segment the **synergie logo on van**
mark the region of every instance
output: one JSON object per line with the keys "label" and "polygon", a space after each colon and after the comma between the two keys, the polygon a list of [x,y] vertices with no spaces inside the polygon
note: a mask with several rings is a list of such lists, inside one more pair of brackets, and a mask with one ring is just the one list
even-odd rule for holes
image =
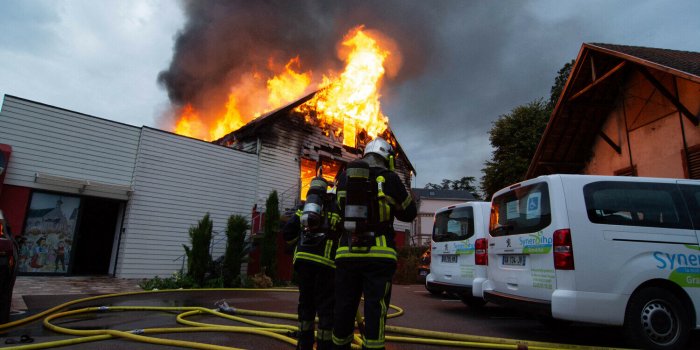
{"label": "synergie logo on van", "polygon": [[523,253],[534,254],[545,254],[550,252],[552,247],[552,237],[545,237],[542,231],[540,231],[535,234],[531,234],[526,237],[519,238],[520,243],[523,248]]}
{"label": "synergie logo on van", "polygon": [[[685,254],[683,253],[672,253],[657,251],[653,252],[654,259],[658,261],[656,267],[661,270],[670,270],[671,272],[668,279],[675,282],[681,286],[686,287],[700,287],[700,254],[696,253]],[[696,250],[700,250],[697,246],[685,246],[688,248]]]}

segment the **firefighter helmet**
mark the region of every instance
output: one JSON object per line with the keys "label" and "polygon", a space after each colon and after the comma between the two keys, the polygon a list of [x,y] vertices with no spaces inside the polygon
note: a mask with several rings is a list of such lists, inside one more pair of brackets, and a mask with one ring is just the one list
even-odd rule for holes
{"label": "firefighter helmet", "polygon": [[366,156],[371,153],[379,154],[384,160],[388,162],[390,160],[390,156],[394,156],[394,150],[392,146],[386,141],[380,137],[377,137],[366,145],[363,156]]}

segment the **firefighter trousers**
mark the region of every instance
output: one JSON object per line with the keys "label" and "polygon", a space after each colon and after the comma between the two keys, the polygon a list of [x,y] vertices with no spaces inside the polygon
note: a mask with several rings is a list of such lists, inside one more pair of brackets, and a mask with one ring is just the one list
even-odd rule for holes
{"label": "firefighter trousers", "polygon": [[300,323],[300,334],[297,349],[305,350],[309,350],[313,349],[314,339],[314,321],[317,315],[319,320],[318,324],[317,345],[317,350],[330,349],[332,343],[331,336],[333,317],[334,279],[335,269],[329,266],[325,266],[314,262],[305,261],[298,258],[295,264],[299,287],[298,319]]}
{"label": "firefighter trousers", "polygon": [[333,337],[334,349],[349,349],[353,338],[355,318],[361,298],[364,294],[364,325],[360,325],[360,330],[362,334],[363,349],[384,349],[384,330],[388,308],[390,304],[391,290],[391,282],[396,269],[396,262],[387,259],[367,258],[350,260],[340,259],[336,260],[336,276],[335,305],[333,331]]}

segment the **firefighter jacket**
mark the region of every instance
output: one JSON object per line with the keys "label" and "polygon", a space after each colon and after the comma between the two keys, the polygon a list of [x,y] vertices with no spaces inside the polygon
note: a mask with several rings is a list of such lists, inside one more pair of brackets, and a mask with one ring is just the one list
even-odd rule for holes
{"label": "firefighter jacket", "polygon": [[301,236],[303,233],[303,228],[301,224],[302,209],[303,205],[298,206],[296,211],[283,227],[283,236],[286,242],[290,246],[295,246],[294,251],[293,264],[300,260],[311,262],[325,266],[335,268],[334,262],[337,246],[337,239],[338,235],[337,230],[340,226],[340,217],[334,199],[329,206],[332,208],[325,208],[323,214],[327,217],[330,229],[326,234],[325,238],[316,244],[302,244]]}
{"label": "firefighter jacket", "polygon": [[[344,232],[339,241],[339,245],[336,255],[336,260],[345,259],[366,259],[370,258],[385,259],[397,261],[396,247],[394,239],[395,233],[393,226],[394,219],[405,222],[410,222],[414,220],[417,214],[416,204],[411,195],[406,189],[400,178],[395,172],[379,167],[370,167],[370,185],[374,187],[370,200],[375,202],[370,206],[374,212],[372,216],[377,222],[369,223],[376,229],[374,246],[368,247],[349,247],[350,232]],[[345,209],[345,201],[348,178],[346,172],[340,175],[337,190],[338,204],[342,215]]]}

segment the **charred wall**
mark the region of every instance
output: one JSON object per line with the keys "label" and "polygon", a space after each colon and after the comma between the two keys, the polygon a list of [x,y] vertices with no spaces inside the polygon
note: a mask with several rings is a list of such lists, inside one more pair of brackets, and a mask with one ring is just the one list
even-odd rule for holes
{"label": "charred wall", "polygon": [[[277,189],[281,210],[292,208],[299,202],[301,181],[301,158],[317,161],[322,160],[331,160],[346,163],[362,156],[362,149],[345,146],[341,135],[337,135],[332,131],[339,129],[339,125],[320,127],[304,120],[304,117],[291,111],[280,111],[254,121],[216,142],[229,147],[252,153],[258,153],[259,168],[257,194],[259,207],[263,205],[270,192]],[[407,188],[410,188],[411,168],[404,154],[396,159],[396,172],[402,179]],[[389,130],[386,136],[396,142]]]}

